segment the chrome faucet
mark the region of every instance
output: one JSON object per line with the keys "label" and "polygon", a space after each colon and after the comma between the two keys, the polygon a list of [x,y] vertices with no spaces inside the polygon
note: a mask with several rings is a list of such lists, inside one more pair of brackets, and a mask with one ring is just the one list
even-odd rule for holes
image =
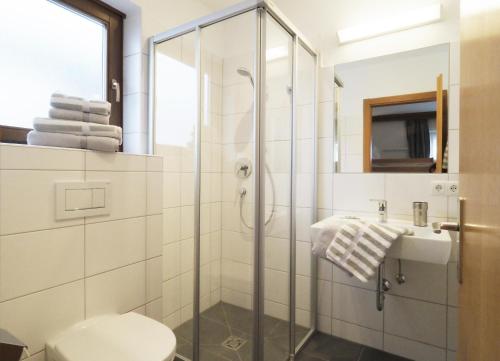
{"label": "chrome faucet", "polygon": [[387,201],[383,199],[370,199],[370,201],[377,202],[378,202],[378,214],[379,222],[384,223],[388,222],[387,221],[388,216],[387,213]]}

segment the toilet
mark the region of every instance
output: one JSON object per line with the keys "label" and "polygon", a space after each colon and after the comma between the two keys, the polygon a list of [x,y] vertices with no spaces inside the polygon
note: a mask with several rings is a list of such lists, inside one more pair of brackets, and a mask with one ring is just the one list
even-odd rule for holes
{"label": "toilet", "polygon": [[133,312],[120,315],[106,315],[93,318],[78,323],[47,342],[46,353],[47,361],[173,361],[175,357],[176,345],[176,339],[174,333],[166,326],[154,320]]}

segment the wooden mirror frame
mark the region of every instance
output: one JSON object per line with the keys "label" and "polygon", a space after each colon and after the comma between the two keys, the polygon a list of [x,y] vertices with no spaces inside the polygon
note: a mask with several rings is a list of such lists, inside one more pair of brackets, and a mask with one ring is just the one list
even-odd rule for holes
{"label": "wooden mirror frame", "polygon": [[436,91],[408,94],[402,95],[368,99],[364,99],[363,104],[364,121],[363,142],[363,172],[372,172],[372,160],[371,156],[372,140],[372,111],[373,107],[382,106],[407,104],[436,101],[436,122],[437,146],[436,173],[442,173],[444,146],[447,140],[447,134],[442,130],[446,128],[447,119],[446,115],[447,91],[442,89],[442,75],[440,75],[437,82],[438,86]]}

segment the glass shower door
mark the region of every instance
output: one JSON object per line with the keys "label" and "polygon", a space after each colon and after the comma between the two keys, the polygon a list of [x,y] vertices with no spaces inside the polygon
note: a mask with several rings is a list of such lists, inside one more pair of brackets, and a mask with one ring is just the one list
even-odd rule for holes
{"label": "glass shower door", "polygon": [[265,110],[264,125],[264,134],[265,150],[262,158],[264,163],[265,183],[264,191],[265,205],[265,236],[263,242],[264,264],[264,298],[263,335],[264,359],[268,361],[277,361],[288,360],[290,353],[290,284],[292,271],[290,266],[291,244],[291,191],[292,169],[292,111],[293,63],[293,38],[270,14],[266,14],[265,29],[265,97],[262,104]]}
{"label": "glass shower door", "polygon": [[254,189],[255,147],[254,124],[254,71],[255,65],[257,12],[253,10],[201,29],[201,162],[200,229],[200,291],[199,295],[200,313],[199,323],[200,361],[214,360],[233,361],[252,360],[254,310],[253,303],[254,279]]}
{"label": "glass shower door", "polygon": [[309,226],[315,222],[315,186],[317,169],[314,161],[316,148],[315,135],[315,118],[316,106],[315,102],[316,82],[316,58],[306,50],[299,41],[297,45],[296,60],[296,123],[295,127],[296,167],[295,171],[296,187],[295,234],[296,244],[296,282],[295,301],[295,333],[296,347],[300,346],[315,326],[316,289],[315,284],[316,259],[312,254],[309,233]]}

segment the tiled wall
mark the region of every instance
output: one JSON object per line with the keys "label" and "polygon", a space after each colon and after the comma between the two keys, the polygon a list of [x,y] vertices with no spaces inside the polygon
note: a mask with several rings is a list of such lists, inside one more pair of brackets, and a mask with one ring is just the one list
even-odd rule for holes
{"label": "tiled wall", "polygon": [[[364,284],[349,277],[326,261],[320,261],[318,287],[319,329],[324,332],[365,344],[413,359],[421,361],[455,361],[457,317],[456,245],[449,263],[442,266],[417,262],[403,261],[403,270],[408,280],[401,286],[393,279],[397,271],[397,261],[391,259],[387,260],[386,275],[394,287],[387,293],[384,312],[377,311],[375,305],[375,282]],[[450,174],[389,174],[333,173],[333,162],[332,158],[334,106],[333,93],[333,68],[325,68],[320,72],[319,183],[319,194],[318,203],[320,219],[333,214],[356,214],[376,216],[376,205],[368,200],[372,198],[382,198],[387,200],[389,217],[409,220],[412,216],[411,202],[418,200],[428,201],[430,220],[456,220],[456,198],[431,196],[431,180],[458,180],[458,145],[459,49],[455,42],[450,47],[449,128],[450,150]]]}
{"label": "tiled wall", "polygon": [[[160,157],[120,154],[106,154],[89,151],[1,144],[0,149],[0,328],[5,328],[28,344],[32,356],[30,360],[43,360],[45,342],[59,332],[84,319],[106,313],[136,311],[161,320],[161,262],[162,210],[161,203],[162,165]],[[55,221],[55,181],[82,181],[86,180],[110,180],[112,185],[112,207],[110,215],[61,221]]]}

